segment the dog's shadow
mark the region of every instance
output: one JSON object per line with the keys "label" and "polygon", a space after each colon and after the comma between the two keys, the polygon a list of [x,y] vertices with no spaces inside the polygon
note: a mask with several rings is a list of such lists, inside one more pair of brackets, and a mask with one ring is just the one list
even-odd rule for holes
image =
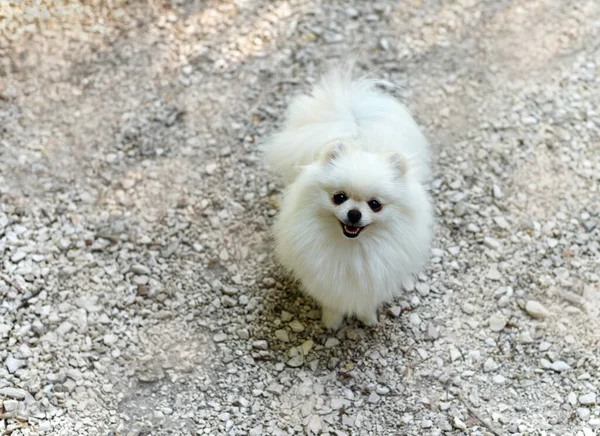
{"label": "dog's shadow", "polygon": [[[266,271],[268,277],[259,285],[258,293],[261,297],[262,303],[260,315],[256,317],[255,333],[261,334],[269,344],[269,353],[252,356],[263,361],[271,361],[274,365],[298,368],[315,372],[322,370],[337,370],[342,378],[348,372],[352,370],[354,363],[364,359],[366,355],[376,355],[383,349],[411,350],[419,340],[405,321],[403,312],[394,316],[388,316],[388,306],[378,309],[379,324],[369,328],[353,317],[347,317],[340,328],[335,331],[327,329],[321,325],[321,310],[317,302],[301,290],[301,285],[279,266],[274,265]],[[401,335],[398,330],[393,324],[400,324]]]}

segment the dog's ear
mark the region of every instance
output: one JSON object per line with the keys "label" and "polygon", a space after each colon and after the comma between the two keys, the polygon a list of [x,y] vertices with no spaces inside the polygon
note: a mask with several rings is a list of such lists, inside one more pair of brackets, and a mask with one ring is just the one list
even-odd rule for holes
{"label": "dog's ear", "polygon": [[336,141],[328,147],[325,151],[322,156],[322,163],[329,163],[333,162],[347,152],[349,148],[348,145],[338,141]]}
{"label": "dog's ear", "polygon": [[387,156],[389,161],[397,172],[400,178],[406,175],[407,169],[407,162],[405,157],[398,153],[391,153]]}

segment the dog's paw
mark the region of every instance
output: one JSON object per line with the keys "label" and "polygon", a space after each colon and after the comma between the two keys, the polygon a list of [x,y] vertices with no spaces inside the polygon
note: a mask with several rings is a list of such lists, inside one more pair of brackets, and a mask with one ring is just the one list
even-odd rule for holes
{"label": "dog's paw", "polygon": [[379,322],[376,310],[375,312],[371,312],[364,314],[359,315],[358,318],[365,326],[372,327],[376,326]]}
{"label": "dog's paw", "polygon": [[326,329],[337,330],[341,325],[344,317],[343,313],[332,309],[326,308],[322,308],[322,323]]}

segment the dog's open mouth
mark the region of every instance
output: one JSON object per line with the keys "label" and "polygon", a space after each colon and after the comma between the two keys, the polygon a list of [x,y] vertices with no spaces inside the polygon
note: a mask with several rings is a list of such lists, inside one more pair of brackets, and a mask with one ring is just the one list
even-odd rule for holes
{"label": "dog's open mouth", "polygon": [[344,235],[349,238],[356,238],[365,227],[361,227],[349,225],[342,222],[340,222],[341,224]]}

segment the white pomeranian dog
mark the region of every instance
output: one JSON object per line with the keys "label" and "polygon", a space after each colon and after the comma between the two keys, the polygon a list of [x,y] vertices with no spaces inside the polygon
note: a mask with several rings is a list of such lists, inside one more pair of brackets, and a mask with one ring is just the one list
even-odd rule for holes
{"label": "white pomeranian dog", "polygon": [[428,258],[432,236],[433,214],[427,186],[430,176],[430,148],[428,142],[406,108],[394,98],[378,88],[380,81],[368,78],[354,79],[351,72],[333,71],[322,79],[312,90],[311,94],[296,97],[289,106],[285,125],[266,143],[264,151],[268,165],[285,179],[287,186],[274,227],[277,257],[301,282],[306,292],[322,305],[322,322],[326,328],[338,329],[345,316],[354,316],[370,327],[378,323],[377,310],[382,303],[389,301],[400,293],[404,284],[422,269]]}

